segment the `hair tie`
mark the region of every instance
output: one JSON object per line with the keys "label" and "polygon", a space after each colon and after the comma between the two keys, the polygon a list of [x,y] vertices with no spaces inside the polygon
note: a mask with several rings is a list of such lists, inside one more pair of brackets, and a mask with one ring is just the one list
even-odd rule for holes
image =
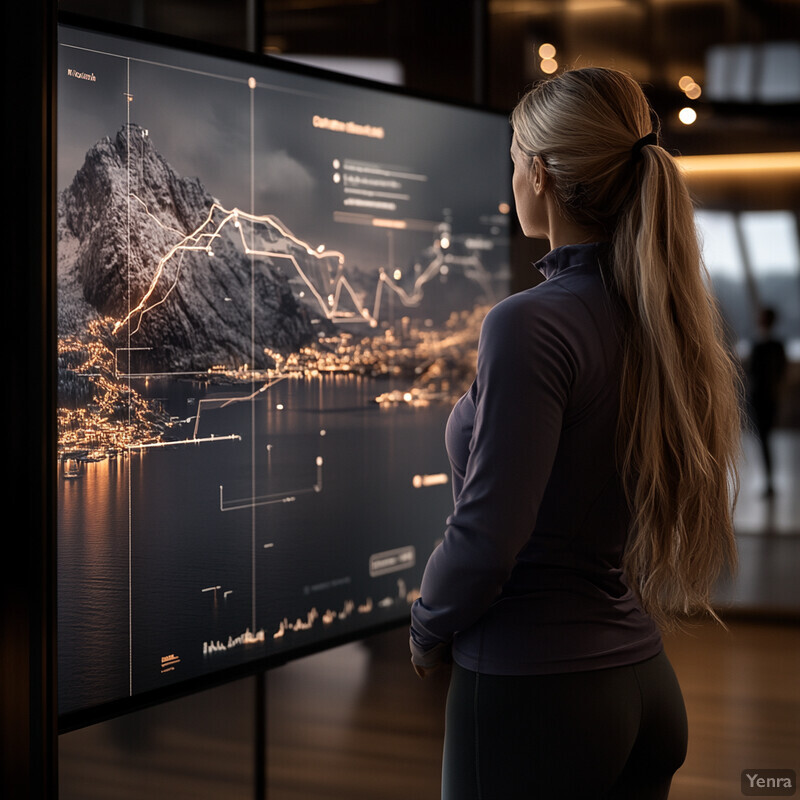
{"label": "hair tie", "polygon": [[656,133],[651,131],[651,132],[635,142],[631,149],[631,156],[634,162],[637,162],[641,157],[641,152],[644,146],[651,145],[656,145],[658,142],[658,137]]}

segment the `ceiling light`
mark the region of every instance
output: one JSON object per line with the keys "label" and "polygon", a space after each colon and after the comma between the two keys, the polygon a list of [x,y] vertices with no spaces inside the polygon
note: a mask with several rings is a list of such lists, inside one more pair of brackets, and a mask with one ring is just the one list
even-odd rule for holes
{"label": "ceiling light", "polygon": [[556,50],[555,46],[549,43],[543,43],[538,50],[538,55],[543,59],[553,59],[556,54]]}
{"label": "ceiling light", "polygon": [[540,65],[540,69],[547,74],[552,74],[558,70],[558,64],[556,60],[551,58],[546,58],[548,59],[543,59]]}
{"label": "ceiling light", "polygon": [[702,90],[700,86],[696,83],[692,82],[684,89],[686,96],[690,99],[694,100],[700,97]]}

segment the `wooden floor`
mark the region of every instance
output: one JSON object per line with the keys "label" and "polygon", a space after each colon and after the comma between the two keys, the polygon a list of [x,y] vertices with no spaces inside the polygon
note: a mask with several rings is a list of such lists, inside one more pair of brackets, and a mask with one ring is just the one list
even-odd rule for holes
{"label": "wooden floor", "polygon": [[[421,682],[408,665],[405,630],[397,630],[289,664],[269,673],[268,714],[268,797],[272,800],[400,800],[437,798],[447,674],[442,671]],[[687,760],[674,779],[671,800],[731,800],[741,796],[739,781],[743,769],[790,768],[800,773],[800,626],[782,623],[731,621],[729,633],[709,624],[667,640],[666,647],[683,689],[690,723],[690,744]],[[253,679],[249,679],[60,737],[60,798],[113,800],[132,798],[236,799],[253,797]]]}

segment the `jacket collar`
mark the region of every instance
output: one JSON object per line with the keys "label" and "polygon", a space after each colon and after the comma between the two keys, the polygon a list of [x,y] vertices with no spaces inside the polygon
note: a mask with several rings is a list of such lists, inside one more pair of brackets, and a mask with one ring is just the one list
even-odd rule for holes
{"label": "jacket collar", "polygon": [[607,251],[608,242],[591,242],[593,243],[563,245],[552,250],[533,265],[548,279],[551,278],[570,267],[582,265],[596,266]]}

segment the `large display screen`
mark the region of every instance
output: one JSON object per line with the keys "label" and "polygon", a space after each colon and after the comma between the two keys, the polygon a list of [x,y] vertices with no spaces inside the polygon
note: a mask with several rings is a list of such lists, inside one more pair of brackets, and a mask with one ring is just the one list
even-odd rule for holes
{"label": "large display screen", "polygon": [[59,30],[58,105],[58,690],[61,715],[79,714],[248,664],[269,665],[407,618],[428,556],[441,536],[453,499],[443,438],[448,410],[472,380],[480,321],[508,287],[509,127],[505,117],[261,60],[241,59],[64,25]]}

